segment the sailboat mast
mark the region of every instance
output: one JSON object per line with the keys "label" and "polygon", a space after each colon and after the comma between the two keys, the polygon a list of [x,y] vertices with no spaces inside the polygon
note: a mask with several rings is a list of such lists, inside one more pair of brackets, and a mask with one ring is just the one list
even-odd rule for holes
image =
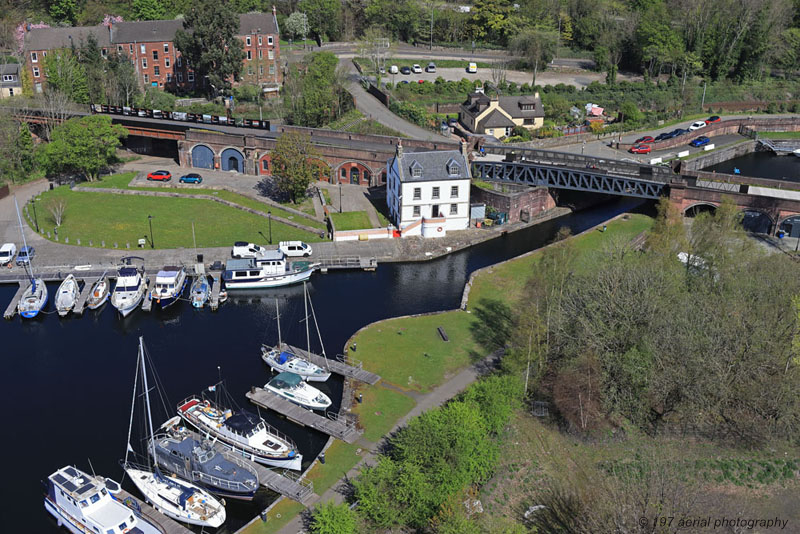
{"label": "sailboat mast", "polygon": [[322,339],[321,334],[316,318],[315,311],[313,307],[313,303],[309,296],[308,300],[311,308],[311,314],[314,321],[315,326],[318,336],[320,344],[322,355],[326,362],[326,368],[327,366],[327,357],[325,352],[325,348]]}
{"label": "sailboat mast", "polygon": [[278,335],[279,339],[278,348],[280,351],[282,348],[282,338],[280,324],[279,305],[277,297],[275,300],[276,308],[276,316],[278,331]]}
{"label": "sailboat mast", "polygon": [[305,317],[306,332],[307,342],[307,349],[308,353],[311,353],[310,346],[310,339],[309,322],[308,307],[308,303],[307,286],[305,280],[303,283],[304,295]]}
{"label": "sailboat mast", "polygon": [[[24,228],[22,222],[19,208],[17,200],[14,194],[14,199],[19,226],[24,248],[25,248],[26,252],[28,250],[24,232]],[[34,282],[32,262],[29,256],[28,261],[25,264],[25,269],[28,274],[30,279],[32,283]]]}
{"label": "sailboat mast", "polygon": [[141,367],[146,404],[149,428],[150,432],[150,447],[154,452],[154,442],[153,444],[154,435],[152,423],[151,407],[149,393],[146,370],[146,360],[143,347],[143,338],[139,337],[139,350],[141,361]]}
{"label": "sailboat mast", "polygon": [[129,422],[129,426],[127,444],[125,458],[125,463],[127,466],[128,454],[131,452],[133,452],[130,444],[132,431],[133,421],[136,399],[136,394],[138,386],[138,382],[140,361],[137,357],[137,366],[136,371],[134,377],[134,383],[132,399],[131,406],[131,414]]}

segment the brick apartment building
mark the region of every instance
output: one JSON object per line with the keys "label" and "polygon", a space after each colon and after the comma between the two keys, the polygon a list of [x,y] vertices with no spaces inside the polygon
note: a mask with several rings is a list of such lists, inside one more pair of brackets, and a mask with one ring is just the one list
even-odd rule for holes
{"label": "brick apartment building", "polygon": [[[201,83],[175,46],[174,41],[176,31],[183,28],[183,20],[160,20],[153,21],[123,22],[86,27],[31,28],[26,31],[24,43],[26,56],[26,64],[32,76],[34,91],[41,92],[46,82],[43,63],[48,51],[80,46],[87,41],[90,35],[94,35],[103,56],[114,52],[128,56],[133,62],[142,87],[155,87],[175,91],[190,91]],[[279,31],[273,6],[273,13],[249,13],[239,15],[239,29],[237,36],[242,41],[245,54],[240,82],[261,85],[267,95],[276,94],[282,80],[280,67]]]}

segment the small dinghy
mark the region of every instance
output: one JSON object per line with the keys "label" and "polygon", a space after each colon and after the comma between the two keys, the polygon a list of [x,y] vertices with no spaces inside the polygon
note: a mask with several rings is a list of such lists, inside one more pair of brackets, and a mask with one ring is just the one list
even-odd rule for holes
{"label": "small dinghy", "polygon": [[61,284],[58,289],[55,304],[59,316],[64,317],[72,310],[78,300],[79,290],[78,283],[73,274],[69,274],[65,280]]}
{"label": "small dinghy", "polygon": [[101,306],[108,300],[110,291],[109,281],[107,277],[104,276],[97,280],[91,289],[90,295],[87,300],[87,307],[92,310],[98,309]]}
{"label": "small dinghy", "polygon": [[202,275],[197,277],[197,278],[192,285],[190,293],[191,293],[191,298],[192,306],[198,309],[203,308],[209,299],[210,295],[210,287],[206,276]]}

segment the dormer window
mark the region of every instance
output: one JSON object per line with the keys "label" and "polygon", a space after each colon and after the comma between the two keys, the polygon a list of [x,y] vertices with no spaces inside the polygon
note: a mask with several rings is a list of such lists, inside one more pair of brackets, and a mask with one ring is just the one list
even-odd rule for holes
{"label": "dormer window", "polygon": [[418,161],[414,161],[410,167],[410,169],[412,177],[421,177],[422,175],[423,167],[419,163]]}
{"label": "dormer window", "polygon": [[453,158],[446,163],[447,171],[449,176],[458,176],[460,173],[460,166]]}

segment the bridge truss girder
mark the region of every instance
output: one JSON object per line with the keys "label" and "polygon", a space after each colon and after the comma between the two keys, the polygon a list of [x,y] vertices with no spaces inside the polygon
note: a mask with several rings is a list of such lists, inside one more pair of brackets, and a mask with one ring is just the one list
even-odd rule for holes
{"label": "bridge truss girder", "polygon": [[664,193],[665,183],[604,174],[595,169],[579,170],[528,163],[512,162],[472,161],[473,178],[495,180],[534,186],[592,192],[606,194],[652,199],[657,199]]}

